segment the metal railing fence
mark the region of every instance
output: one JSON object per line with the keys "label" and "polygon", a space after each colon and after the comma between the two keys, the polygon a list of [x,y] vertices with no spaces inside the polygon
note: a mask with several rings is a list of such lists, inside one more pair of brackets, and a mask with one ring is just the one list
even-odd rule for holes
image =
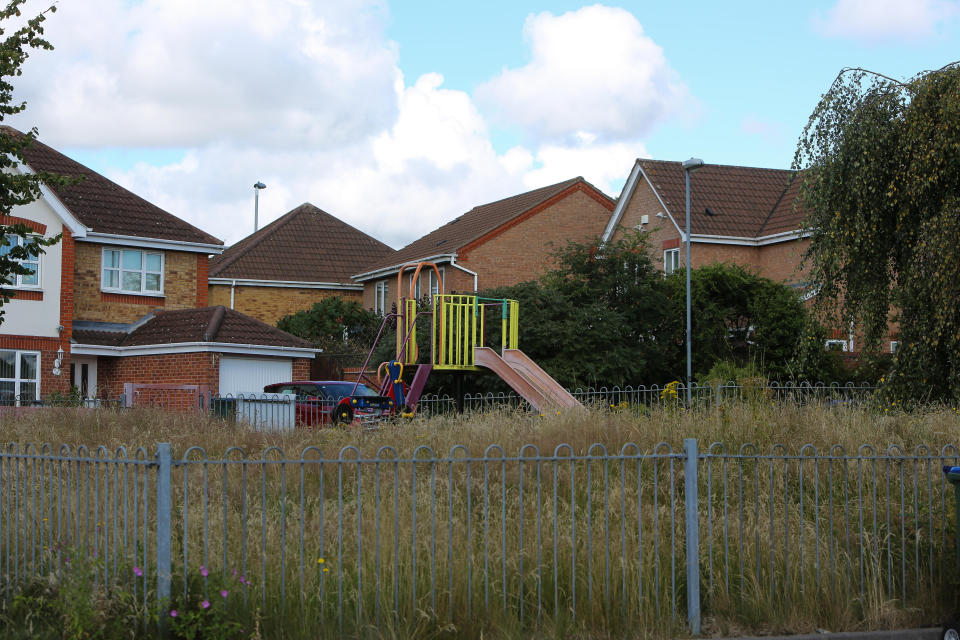
{"label": "metal railing fence", "polygon": [[[870,401],[878,387],[874,385],[850,383],[787,383],[765,382],[754,385],[730,382],[717,385],[699,385],[695,383],[691,386],[692,403],[696,408],[707,409],[731,402],[766,401],[798,405],[820,404],[825,405],[861,405]],[[623,410],[638,412],[655,407],[683,406],[687,388],[681,383],[668,385],[592,387],[570,389],[570,393],[585,406],[592,408]],[[479,412],[501,409],[531,409],[525,400],[513,392],[465,394],[463,402],[464,411]],[[431,415],[454,413],[457,409],[456,399],[447,394],[428,394],[419,399],[418,411]]]}
{"label": "metal railing fence", "polygon": [[956,519],[940,465],[957,463],[957,447],[878,450],[866,445],[851,453],[837,446],[823,452],[808,444],[793,453],[780,444],[763,453],[750,444],[731,452],[717,442],[702,450],[689,438],[680,451],[663,442],[647,452],[630,442],[614,452],[597,443],[580,452],[564,444],[544,453],[530,443],[511,453],[494,444],[478,455],[460,444],[441,454],[423,445],[405,457],[388,445],[369,455],[350,445],[328,457],[317,447],[307,447],[295,458],[272,446],[255,458],[236,447],[212,458],[199,446],[174,457],[165,443],[152,453],[9,445],[0,455],[0,571],[7,586],[35,576],[67,571],[79,561],[95,564],[96,584],[134,590],[146,609],[186,593],[200,566],[205,590],[212,575],[232,582],[247,611],[256,611],[265,628],[295,622],[354,636],[372,628],[402,634],[433,624],[465,628],[575,627],[614,633],[643,626],[678,632],[685,623],[698,634],[702,614],[769,618],[814,610],[824,618],[852,608],[865,619],[879,607],[939,612],[956,568]]}

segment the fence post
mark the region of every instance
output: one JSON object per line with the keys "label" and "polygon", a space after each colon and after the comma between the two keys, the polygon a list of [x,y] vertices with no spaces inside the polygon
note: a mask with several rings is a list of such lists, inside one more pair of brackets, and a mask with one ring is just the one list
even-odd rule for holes
{"label": "fence post", "polygon": [[685,460],[684,473],[686,557],[687,616],[691,634],[699,636],[701,629],[700,607],[699,542],[698,491],[698,449],[696,439],[687,437],[684,441]]}
{"label": "fence post", "polygon": [[[171,589],[171,471],[172,464],[171,449],[170,443],[159,443],[157,451],[158,468],[157,489],[157,520],[156,541],[157,590],[158,608],[169,604]],[[160,619],[162,623],[165,619],[161,610]]]}

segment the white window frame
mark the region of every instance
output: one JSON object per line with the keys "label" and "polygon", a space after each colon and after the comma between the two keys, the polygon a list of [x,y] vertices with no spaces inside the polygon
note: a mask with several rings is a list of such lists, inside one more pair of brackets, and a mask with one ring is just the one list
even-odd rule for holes
{"label": "white window frame", "polygon": [[[41,388],[40,388],[42,368],[42,357],[40,351],[2,349],[0,352],[11,352],[15,354],[14,371],[14,378],[0,378],[0,382],[14,382],[14,396],[16,399],[16,405],[19,406],[21,399],[21,383],[25,382],[30,383],[34,383],[36,391],[33,401],[39,401]],[[21,358],[25,355],[35,355],[37,360],[36,373],[36,378],[32,379],[25,379],[21,377]]]}
{"label": "white window frame", "polygon": [[[680,267],[680,249],[678,248],[664,250],[663,261],[663,270],[665,275],[670,275]],[[673,257],[672,264],[671,266],[671,260],[667,257]]]}
{"label": "white window frame", "polygon": [[891,354],[896,354],[899,349],[901,343],[897,340],[892,340],[889,344],[889,350]]}
{"label": "white window frame", "polygon": [[375,312],[385,315],[388,313],[387,307],[387,303],[389,296],[389,283],[385,281],[376,283],[375,288],[375,293],[374,308]]}
{"label": "white window frame", "polygon": [[415,284],[414,281],[414,274],[409,275],[409,281],[411,285],[414,285],[414,299],[419,300],[421,296],[421,278],[418,273]]}
{"label": "white window frame", "polygon": [[[165,253],[160,251],[148,251],[143,249],[130,247],[103,247],[101,261],[101,287],[102,291],[122,294],[163,297],[165,288],[164,276],[165,270]],[[123,251],[136,251],[141,253],[141,270],[125,269],[122,265],[122,255]],[[122,273],[126,271],[140,273],[140,280],[141,286],[140,290],[124,289]],[[147,274],[158,274],[160,283],[159,291],[145,290],[146,278]],[[147,270],[147,256],[156,255],[160,257],[160,271]],[[109,287],[105,278],[107,270],[118,272],[118,287]],[[108,252],[117,252],[120,256],[117,267],[106,267],[106,256]]]}
{"label": "white window frame", "polygon": [[[37,280],[37,284],[24,284],[22,280],[24,276],[11,274],[12,280],[4,286],[14,289],[40,289],[42,284],[41,262],[41,258],[38,254],[34,260],[26,260],[16,259],[15,262],[24,265],[35,265],[35,269]],[[21,246],[27,240],[24,236],[11,236],[4,236],[7,241],[16,240],[16,244],[13,242],[8,242],[11,249],[16,246]]]}
{"label": "white window frame", "polygon": [[849,352],[849,344],[847,340],[841,339],[829,339],[825,341],[825,349],[830,350],[832,345],[840,345],[841,349],[839,350],[842,352]]}
{"label": "white window frame", "polygon": [[440,286],[442,283],[445,276],[445,272],[443,267],[438,267],[440,280],[438,282],[436,274],[433,270],[429,270],[429,289],[431,301],[435,295],[439,295],[440,291]]}

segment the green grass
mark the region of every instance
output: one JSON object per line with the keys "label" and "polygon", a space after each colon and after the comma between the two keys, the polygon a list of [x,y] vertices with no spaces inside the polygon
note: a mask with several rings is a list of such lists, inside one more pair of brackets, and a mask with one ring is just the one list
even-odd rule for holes
{"label": "green grass", "polygon": [[[178,459],[192,446],[203,445],[208,460],[220,460],[231,447],[242,447],[249,465],[197,464],[174,469],[174,591],[182,589],[184,546],[190,573],[201,564],[230,583],[235,568],[252,581],[235,613],[248,636],[303,638],[340,633],[353,637],[664,637],[685,634],[684,504],[683,461],[650,460],[500,461],[497,448],[485,462],[460,463],[393,463],[393,451],[381,452],[381,466],[352,462],[358,456],[372,460],[385,445],[407,460],[422,446],[444,459],[460,444],[476,459],[494,442],[513,458],[528,444],[548,456],[561,444],[583,457],[596,442],[614,454],[630,442],[627,452],[681,451],[683,437],[696,437],[702,454],[715,441],[733,454],[752,442],[758,453],[800,454],[807,443],[823,454],[838,444],[851,456],[865,443],[881,453],[893,444],[910,454],[923,444],[935,451],[955,441],[958,417],[952,408],[910,413],[743,403],[703,412],[662,409],[639,415],[623,410],[533,417],[509,412],[396,423],[374,432],[328,430],[279,434],[249,433],[215,420],[143,410],[95,412],[53,408],[3,420],[3,432],[8,441],[103,445],[108,449],[146,447],[152,456],[156,442],[170,442]],[[705,632],[714,635],[887,628],[935,623],[953,607],[955,514],[933,458],[894,464],[832,460],[750,458],[700,463],[701,598]],[[96,549],[113,540],[113,524],[87,526],[81,502],[75,504],[71,543]],[[131,615],[114,602],[123,596],[128,561],[117,570],[121,589],[90,591],[94,610]],[[15,637],[26,613],[7,605],[0,637]],[[260,464],[282,457],[270,447],[280,447],[289,463]],[[137,548],[132,538],[121,550],[129,559]],[[20,526],[35,525],[25,508]],[[25,482],[32,468],[24,466],[17,477]],[[245,590],[234,583],[230,594],[239,598]],[[344,463],[333,462],[345,446]]]}

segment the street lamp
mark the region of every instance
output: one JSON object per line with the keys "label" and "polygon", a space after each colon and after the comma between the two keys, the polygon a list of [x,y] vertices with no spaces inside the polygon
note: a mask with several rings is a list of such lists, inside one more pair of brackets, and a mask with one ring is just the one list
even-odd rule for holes
{"label": "street lamp", "polygon": [[255,231],[259,230],[258,229],[258,211],[259,191],[266,188],[265,184],[259,181],[252,186],[255,190]]}
{"label": "street lamp", "polygon": [[692,398],[692,392],[691,388],[692,376],[691,293],[691,248],[690,215],[690,177],[691,173],[702,167],[704,163],[702,159],[696,158],[691,158],[681,163],[685,174],[686,196],[686,220],[685,225],[686,247],[685,270],[686,292],[686,383],[687,407],[691,406]]}

